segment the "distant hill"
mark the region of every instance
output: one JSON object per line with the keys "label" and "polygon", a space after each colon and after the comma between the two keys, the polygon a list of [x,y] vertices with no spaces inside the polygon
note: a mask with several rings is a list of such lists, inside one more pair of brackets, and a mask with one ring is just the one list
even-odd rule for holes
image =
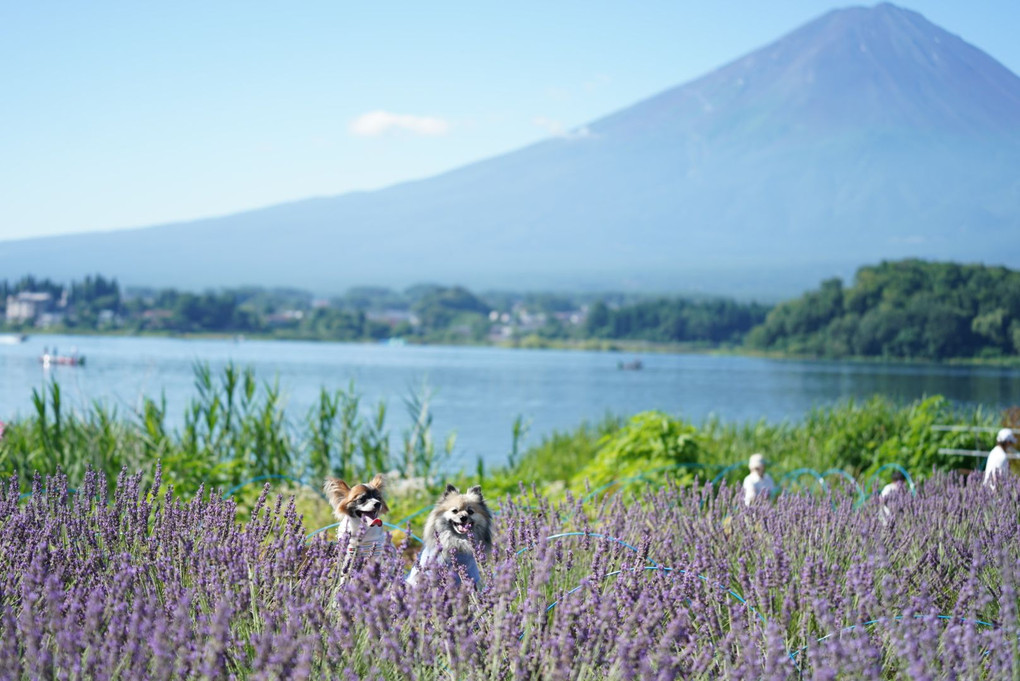
{"label": "distant hill", "polygon": [[771,44],[690,83],[669,90],[571,133],[438,176],[378,191],[307,200],[219,218],[130,230],[0,243],[0,272],[70,278],[99,271],[127,283],[186,287],[248,284],[301,286],[331,293],[359,283],[401,286],[424,280],[512,289],[668,289],[771,298],[796,294],[826,276],[851,273],[859,264],[904,256],[1004,264],[1020,258],[1020,78],[984,53],[911,11],[886,4],[831,12]]}
{"label": "distant hill", "polygon": [[938,360],[954,358],[991,358],[1014,357],[1020,354],[1020,272],[1001,267],[905,260],[860,268],[848,289],[837,279],[827,280],[817,289],[775,307],[763,323],[752,330],[746,341],[750,347],[794,354],[836,358],[849,356]]}

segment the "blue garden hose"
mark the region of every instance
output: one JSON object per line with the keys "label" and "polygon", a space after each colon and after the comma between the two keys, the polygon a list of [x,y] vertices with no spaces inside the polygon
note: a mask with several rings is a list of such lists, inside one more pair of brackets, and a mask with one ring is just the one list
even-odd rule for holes
{"label": "blue garden hose", "polygon": [[827,491],[828,487],[825,482],[822,474],[815,470],[810,468],[799,468],[785,474],[780,480],[779,486],[783,488],[783,482],[791,478],[794,480],[804,475],[811,475],[813,479],[817,482],[823,491]]}
{"label": "blue garden hose", "polygon": [[906,480],[912,496],[917,496],[916,487],[912,478],[907,470],[898,463],[888,463],[879,467],[872,475],[869,479],[867,486],[873,496],[876,492],[876,486],[878,482],[878,478],[882,471],[892,468],[901,472],[904,476]]}

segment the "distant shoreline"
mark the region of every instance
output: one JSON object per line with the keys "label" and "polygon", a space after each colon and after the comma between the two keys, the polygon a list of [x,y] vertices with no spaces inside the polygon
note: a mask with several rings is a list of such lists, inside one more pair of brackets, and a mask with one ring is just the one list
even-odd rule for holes
{"label": "distant shoreline", "polygon": [[183,333],[159,331],[129,332],[62,329],[64,330],[16,331],[10,333],[21,333],[29,337],[58,336],[142,338],[168,338],[188,340],[289,341],[323,343],[384,345],[391,341],[405,343],[410,346],[459,347],[487,347],[513,349],[548,349],[590,351],[614,353],[642,352],[652,354],[708,354],[722,350],[718,347],[687,343],[666,343],[647,341],[601,339],[575,340],[551,340],[526,337],[517,341],[468,341],[460,342],[399,338],[376,340],[369,339],[355,340],[326,339],[310,336],[250,333],[196,332]]}
{"label": "distant shoreline", "polygon": [[[980,358],[949,358],[939,361],[916,358],[898,358],[862,356],[826,357],[757,350],[736,346],[711,346],[694,343],[668,343],[648,341],[601,339],[573,340],[549,339],[527,336],[516,341],[470,341],[460,342],[401,339],[410,346],[449,347],[484,347],[529,350],[561,350],[602,352],[622,355],[639,354],[711,355],[761,358],[774,360],[915,366],[942,366],[1008,368],[1020,368],[1020,357]],[[0,333],[20,333],[30,336],[59,336],[142,338],[162,338],[187,340],[284,341],[323,343],[386,345],[389,340],[339,340],[277,334],[201,332],[178,333],[154,331],[137,332],[64,330],[4,331]]]}

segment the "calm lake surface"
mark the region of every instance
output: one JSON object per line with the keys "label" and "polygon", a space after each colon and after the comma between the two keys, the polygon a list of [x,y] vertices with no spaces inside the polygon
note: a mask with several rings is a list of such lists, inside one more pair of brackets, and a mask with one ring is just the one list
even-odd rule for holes
{"label": "calm lake surface", "polygon": [[[701,355],[641,355],[643,371],[619,371],[616,364],[637,355],[595,352],[294,342],[50,336],[35,336],[20,345],[0,346],[0,421],[28,415],[32,412],[31,393],[53,380],[60,383],[66,401],[78,409],[97,399],[126,417],[134,413],[143,395],[156,398],[165,393],[171,426],[180,426],[186,404],[194,396],[193,363],[203,361],[217,371],[230,362],[253,367],[261,380],[279,379],[290,420],[304,418],[321,388],[346,388],[352,380],[367,412],[382,399],[389,406],[388,424],[395,443],[409,423],[402,400],[425,380],[434,390],[433,406],[436,441],[441,443],[449,432],[457,433],[452,467],[471,467],[480,455],[490,464],[502,463],[511,446],[511,425],[518,414],[531,423],[524,445],[534,444],[551,431],[571,429],[585,420],[594,421],[608,413],[624,415],[655,408],[698,422],[712,414],[728,421],[801,419],[810,408],[878,394],[905,401],[938,393],[962,404],[999,408],[1020,402],[1020,371],[1012,369],[821,362]],[[87,366],[42,368],[37,359],[45,346],[69,353],[74,345],[87,359]]]}

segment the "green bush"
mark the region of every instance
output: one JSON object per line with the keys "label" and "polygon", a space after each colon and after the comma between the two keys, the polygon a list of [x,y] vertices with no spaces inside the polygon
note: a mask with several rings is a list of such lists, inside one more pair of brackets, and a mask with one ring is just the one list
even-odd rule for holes
{"label": "green bush", "polygon": [[573,476],[574,486],[581,486],[587,481],[594,485],[604,484],[616,479],[638,475],[650,469],[669,467],[681,463],[697,463],[700,450],[696,429],[689,424],[660,412],[652,411],[637,414],[618,430],[605,435],[599,440],[598,449],[592,460]]}

